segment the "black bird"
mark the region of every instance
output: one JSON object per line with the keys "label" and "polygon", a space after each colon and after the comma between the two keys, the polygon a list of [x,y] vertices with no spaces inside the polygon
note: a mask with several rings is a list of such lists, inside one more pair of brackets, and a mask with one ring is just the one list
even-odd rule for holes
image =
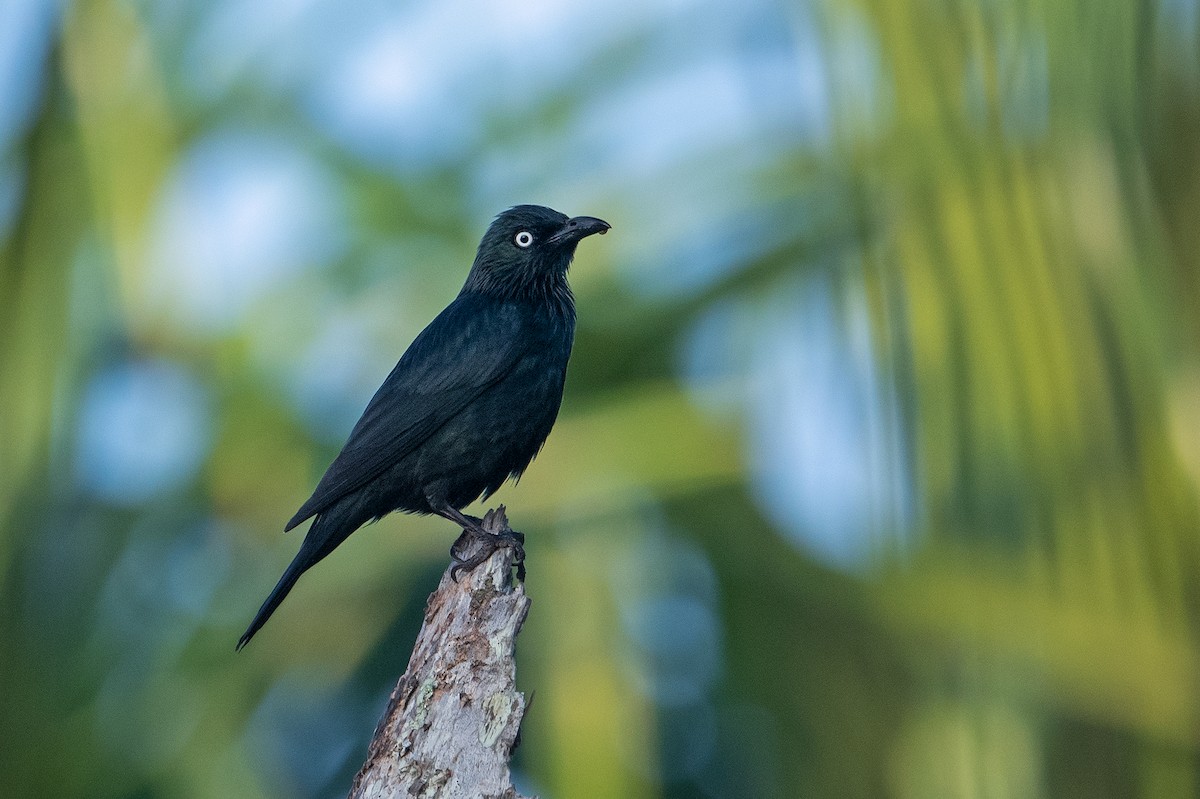
{"label": "black bird", "polygon": [[460,512],[466,505],[497,490],[508,478],[519,478],[549,435],[560,406],[575,327],[575,307],[566,275],[579,240],[611,228],[604,220],[586,216],[572,218],[543,206],[519,205],[499,214],[484,235],[464,285],[457,298],[417,336],[374,396],[312,495],[286,525],[285,532],[316,516],[299,551],[239,641],[239,651],[265,623],[305,571],[322,559],[358,528],[395,510],[425,515],[435,513],[463,527],[463,534],[492,540],[481,556],[457,563],[459,568],[473,568],[502,542],[481,528],[479,520]]}

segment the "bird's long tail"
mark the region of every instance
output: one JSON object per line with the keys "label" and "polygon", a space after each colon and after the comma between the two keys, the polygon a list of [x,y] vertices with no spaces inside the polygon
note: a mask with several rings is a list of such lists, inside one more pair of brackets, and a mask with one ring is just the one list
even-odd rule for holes
{"label": "bird's long tail", "polygon": [[254,619],[239,640],[236,648],[239,652],[266,622],[290,592],[302,574],[330,553],[360,525],[335,512],[319,515],[310,528],[299,551],[261,607]]}

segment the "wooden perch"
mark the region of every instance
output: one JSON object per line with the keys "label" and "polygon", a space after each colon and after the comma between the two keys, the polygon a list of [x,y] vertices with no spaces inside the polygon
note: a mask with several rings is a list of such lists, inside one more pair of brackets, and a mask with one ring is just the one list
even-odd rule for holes
{"label": "wooden perch", "polygon": [[[514,644],[531,604],[522,585],[513,583],[514,550],[502,547],[472,571],[460,574],[454,583],[447,568],[429,602],[407,669],[398,681],[370,745],[367,760],[356,777],[350,793],[350,799],[409,799],[416,796],[431,799],[525,799],[512,787],[508,762],[517,741],[527,701],[515,687]],[[509,530],[503,506],[485,516],[482,527],[493,534]]]}

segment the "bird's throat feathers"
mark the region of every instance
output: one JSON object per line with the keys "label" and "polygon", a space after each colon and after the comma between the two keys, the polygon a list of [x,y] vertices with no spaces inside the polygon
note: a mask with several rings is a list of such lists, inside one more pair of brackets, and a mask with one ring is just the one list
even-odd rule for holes
{"label": "bird's throat feathers", "polygon": [[537,303],[573,320],[575,316],[574,298],[567,280],[567,269],[572,258],[557,256],[558,263],[541,263],[549,259],[533,258],[516,262],[509,259],[489,257],[488,253],[481,251],[477,256],[463,287],[462,293],[479,293],[506,299]]}

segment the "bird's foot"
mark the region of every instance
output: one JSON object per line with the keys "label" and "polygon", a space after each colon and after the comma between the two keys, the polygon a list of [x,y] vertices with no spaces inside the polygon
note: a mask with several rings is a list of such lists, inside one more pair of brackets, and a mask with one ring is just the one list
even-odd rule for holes
{"label": "bird's foot", "polygon": [[[456,583],[460,573],[472,570],[483,563],[498,550],[504,548],[511,548],[514,554],[513,563],[516,568],[517,579],[524,582],[526,574],[524,563],[525,555],[523,545],[525,538],[524,534],[508,528],[501,506],[499,520],[502,524],[492,524],[494,517],[491,511],[483,521],[472,517],[465,517],[472,525],[463,527],[463,532],[451,547],[450,552],[453,563],[450,572],[451,577]],[[489,531],[486,527],[500,527],[495,531]]]}

